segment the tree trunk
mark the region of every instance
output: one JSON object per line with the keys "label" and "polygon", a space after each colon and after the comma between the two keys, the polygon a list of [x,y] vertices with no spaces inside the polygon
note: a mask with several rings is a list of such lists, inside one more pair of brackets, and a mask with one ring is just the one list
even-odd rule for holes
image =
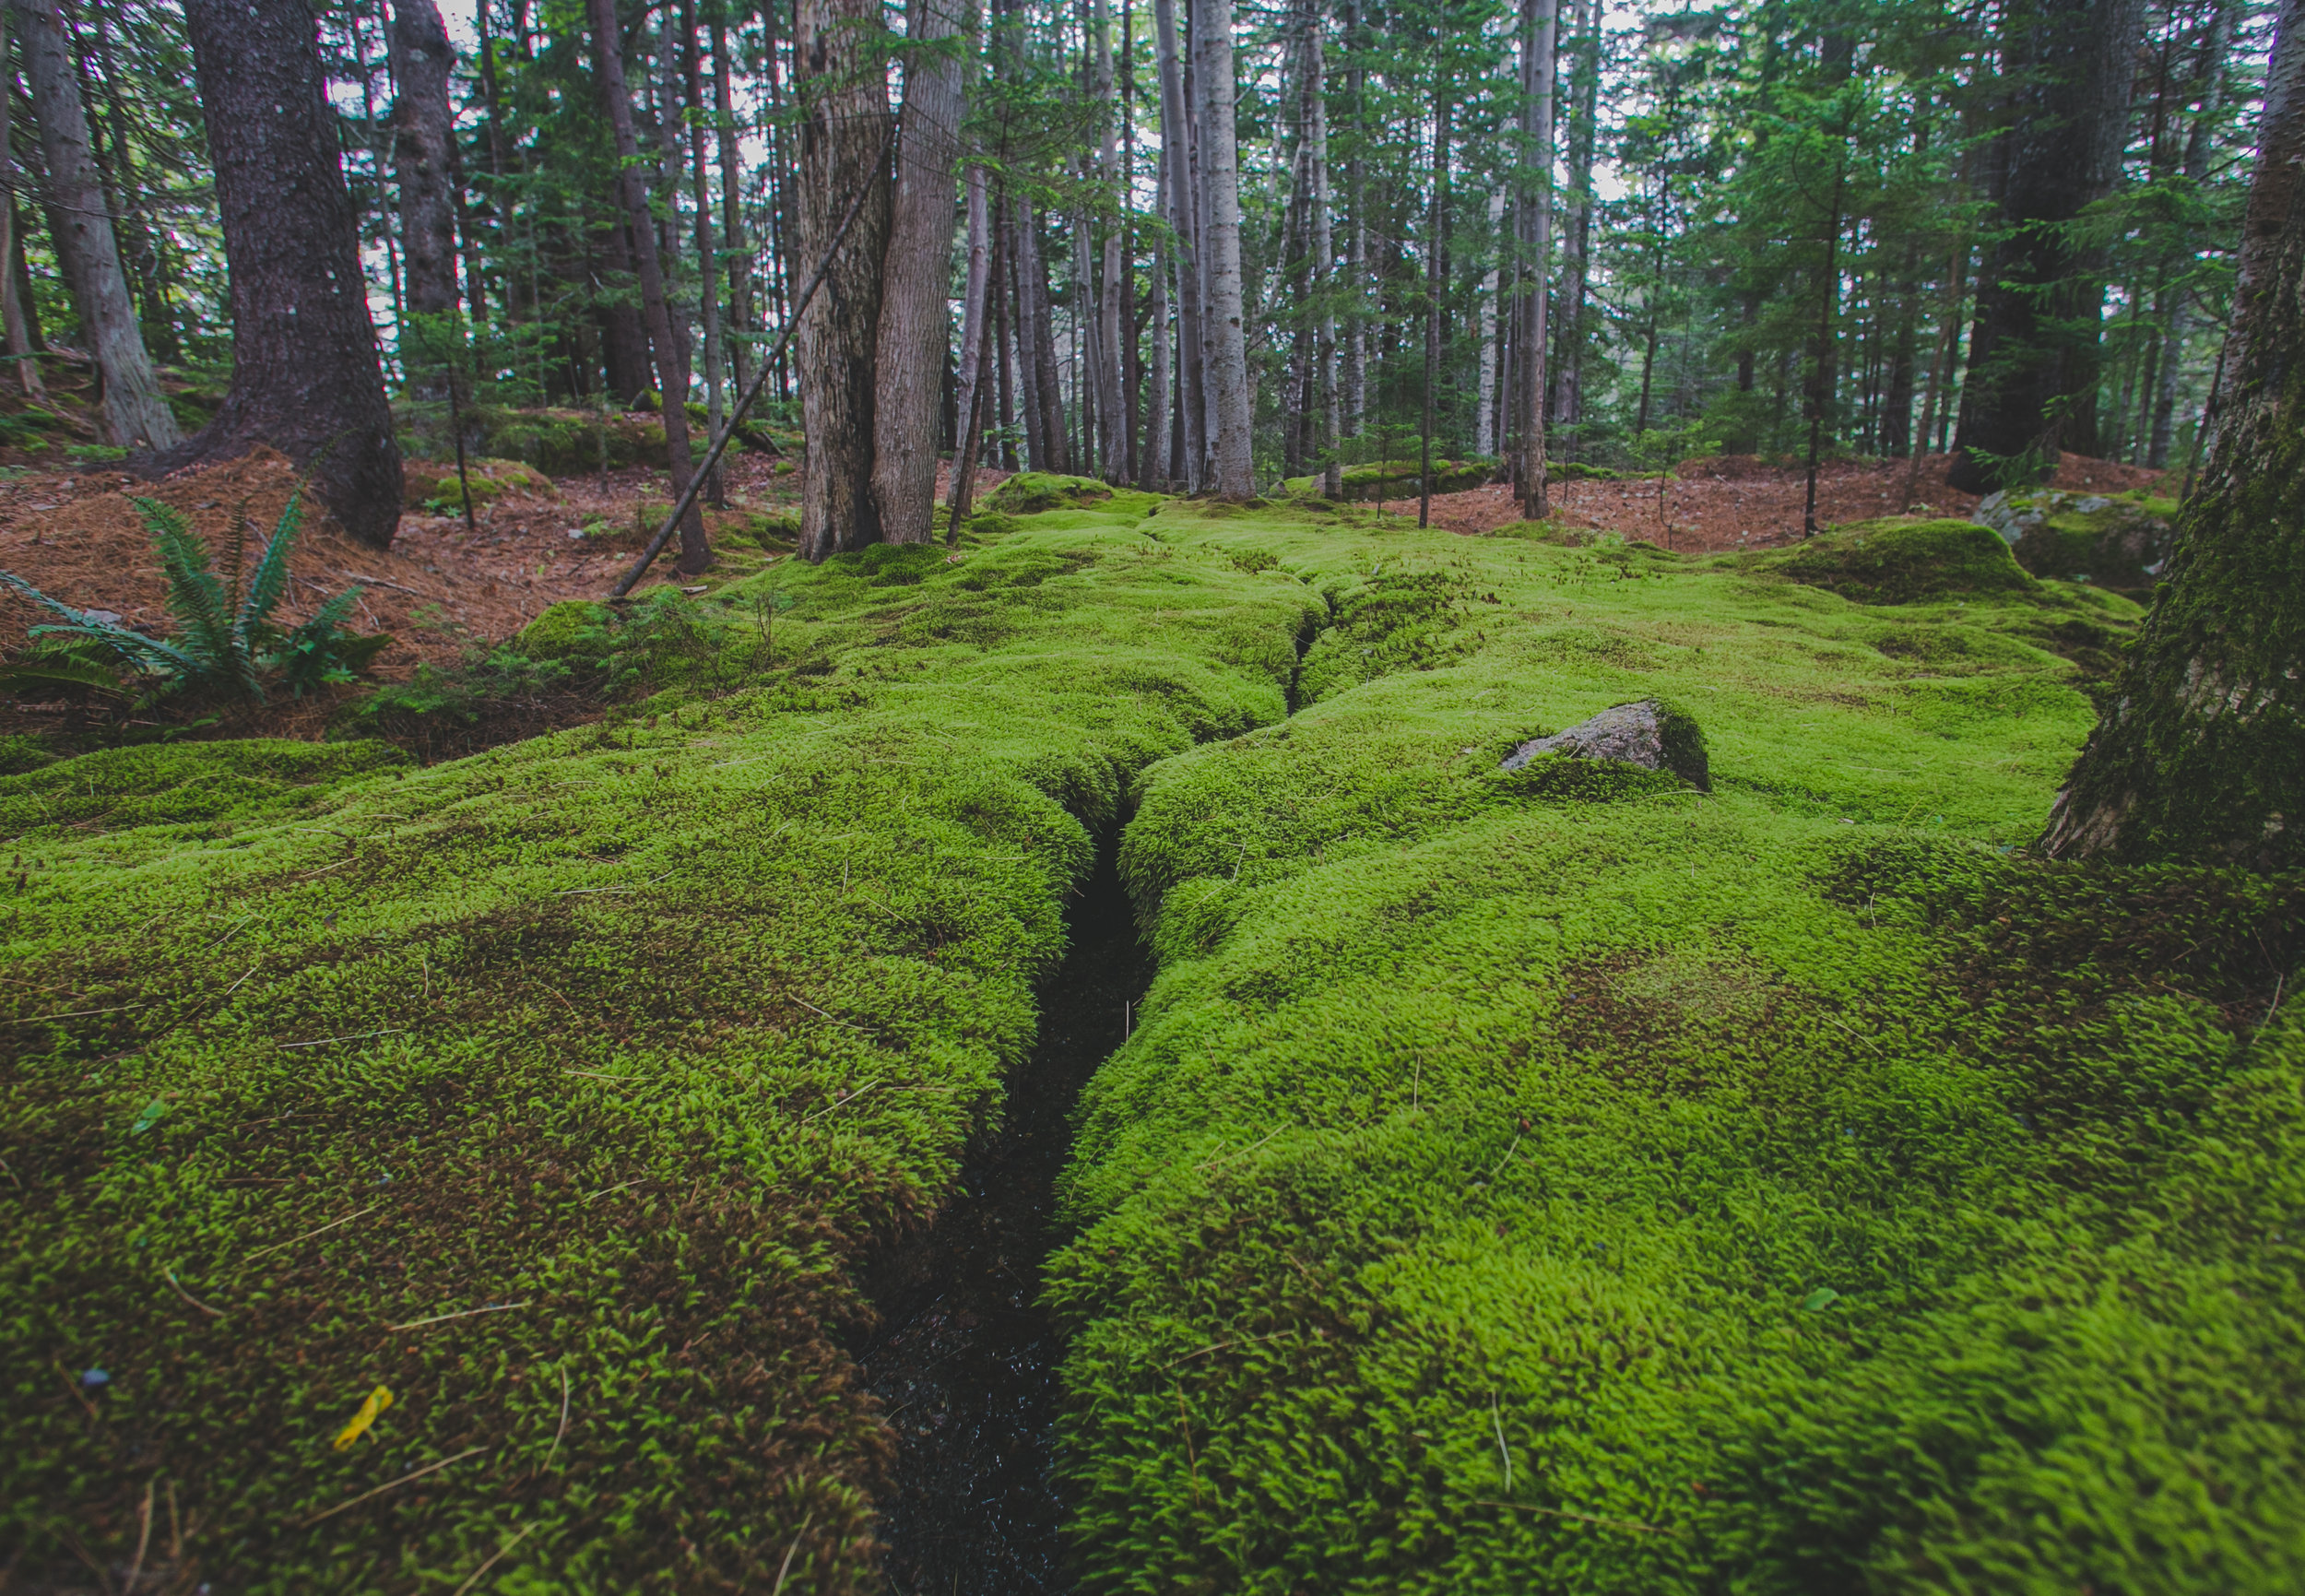
{"label": "tree trunk", "polygon": [[1020,198],[1002,210],[1001,222],[1011,320],[1016,385],[1022,411],[1023,441],[1022,465],[1025,469],[1042,471],[1051,470],[1047,427],[1043,415],[1034,300],[1027,284],[1024,236],[1032,225],[1029,206]]}
{"label": "tree trunk", "polygon": [[2266,87],[2260,153],[2244,222],[2235,313],[2212,452],[2199,491],[2188,500],[2151,613],[2125,656],[2112,706],[2089,740],[2056,803],[2042,846],[2051,857],[2204,860],[2285,869],[2305,858],[2305,0],[2283,0]]}
{"label": "tree trunk", "polygon": [[[719,297],[719,258],[714,239],[710,182],[705,144],[705,111],[703,94],[702,65],[692,0],[681,0],[682,69],[688,116],[688,170],[692,186],[699,288],[699,311],[704,336],[708,438],[720,435],[726,416],[726,348]],[[715,463],[703,496],[718,510],[727,508],[724,473]]]}
{"label": "tree trunk", "polygon": [[1170,477],[1183,479],[1190,493],[1200,491],[1205,446],[1205,386],[1201,371],[1203,293],[1200,281],[1195,165],[1191,145],[1192,121],[1187,95],[1173,0],[1155,0],[1156,49],[1163,103],[1162,125],[1168,174],[1168,219],[1176,243],[1177,345],[1176,388],[1184,434],[1183,459],[1170,461]]}
{"label": "tree trunk", "polygon": [[[887,170],[889,119],[885,77],[879,65],[879,6],[863,0],[798,0],[794,50],[796,88],[806,111],[796,184],[798,261],[822,260],[849,204],[860,191],[868,194],[820,290],[802,316],[796,342],[807,452],[800,549],[811,562],[881,541],[882,533],[872,489],[878,332],[893,203]],[[934,390],[925,385],[927,405],[934,405]]]}
{"label": "tree trunk", "polygon": [[[906,74],[891,229],[886,251],[878,330],[871,490],[881,535],[891,542],[919,543],[933,540],[941,380],[951,339],[948,300],[954,227],[954,177],[964,104],[961,59],[953,54],[915,55]],[[961,0],[909,0],[906,37],[920,43],[953,37],[967,20],[956,11]]]}
{"label": "tree trunk", "polygon": [[2085,207],[2110,192],[2117,179],[2127,126],[2134,49],[2142,29],[2144,0],[2022,0],[2011,8],[2004,38],[2015,95],[2014,120],[2003,136],[2002,237],[1990,248],[1982,273],[1949,483],[1964,491],[1980,492],[2047,476],[2061,450],[2094,455],[2100,360],[2098,325],[2105,250],[2076,240],[2070,227]]}
{"label": "tree trunk", "polygon": [[1205,254],[1212,360],[1208,380],[1213,432],[1210,490],[1221,497],[1242,500],[1253,496],[1252,413],[1247,361],[1231,4],[1205,0],[1194,17],[1194,65],[1209,224]]}
{"label": "tree trunk", "polygon": [[[1170,455],[1168,415],[1172,377],[1169,286],[1170,256],[1165,240],[1157,240],[1155,246],[1152,282],[1152,358],[1146,408],[1146,422],[1139,480],[1140,488],[1149,491],[1164,490],[1175,475],[1175,464]],[[1170,209],[1170,165],[1165,144],[1158,163],[1156,181],[1156,211],[1165,218]]]}
{"label": "tree trunk", "polygon": [[[689,442],[685,375],[675,338],[647,190],[644,183],[631,100],[623,70],[621,39],[614,0],[590,0],[593,41],[601,90],[620,160],[620,187],[632,251],[638,267],[645,323],[655,352],[671,494],[676,501],[685,493],[694,467]],[[692,502],[680,527],[680,554],[676,568],[683,574],[697,575],[708,567],[713,557],[699,511]]]}
{"label": "tree trunk", "polygon": [[232,383],[215,418],[197,435],[146,465],[155,476],[270,443],[308,472],[315,493],[350,537],[376,548],[388,547],[400,514],[402,464],[383,385],[335,113],[327,105],[313,14],[301,0],[185,0],[184,12],[196,70],[229,270],[234,361]]}
{"label": "tree trunk", "polygon": [[[6,350],[19,386],[28,398],[43,402],[46,396],[26,315],[26,301],[20,294],[16,264],[19,257],[15,199],[18,184],[12,147],[13,75],[0,76],[0,328],[5,328]],[[6,62],[9,6],[0,5],[0,63]]]}
{"label": "tree trunk", "polygon": [[1029,374],[1036,386],[1045,441],[1045,469],[1063,475],[1072,469],[1060,368],[1056,353],[1054,317],[1046,262],[1041,249],[1041,226],[1028,201],[1018,200],[1017,257],[1022,277],[1019,287],[1020,295],[1031,304],[1033,347],[1027,354]]}
{"label": "tree trunk", "polygon": [[1346,91],[1353,138],[1346,168],[1347,254],[1342,299],[1347,308],[1339,372],[1342,435],[1356,438],[1364,428],[1367,363],[1367,318],[1360,308],[1367,301],[1367,233],[1365,208],[1365,161],[1361,149],[1366,136],[1365,94],[1366,74],[1364,60],[1368,42],[1363,28],[1360,0],[1342,0],[1341,21],[1347,55]]}
{"label": "tree trunk", "polygon": [[1315,296],[1315,402],[1318,412],[1317,440],[1321,466],[1322,493],[1332,501],[1342,497],[1333,277],[1335,261],[1329,167],[1325,50],[1321,13],[1317,4],[1308,6],[1303,73],[1312,207],[1312,281]]}
{"label": "tree trunk", "polygon": [[401,363],[419,396],[436,401],[447,398],[453,361],[463,335],[452,323],[459,305],[452,171],[450,80],[455,57],[434,0],[394,0],[391,51],[397,92],[391,110],[395,172],[399,196],[405,317],[398,330]]}
{"label": "tree trunk", "polygon": [[1519,417],[1520,480],[1523,517],[1539,522],[1549,515],[1546,477],[1545,430],[1548,381],[1552,174],[1558,5],[1553,0],[1524,0],[1524,49],[1529,53],[1524,78],[1527,98],[1523,125],[1530,171],[1522,187],[1529,263],[1519,361],[1522,411]]}
{"label": "tree trunk", "polygon": [[968,169],[966,184],[967,260],[963,313],[963,333],[959,372],[960,388],[955,404],[958,420],[948,499],[952,511],[949,540],[953,542],[973,502],[974,473],[981,441],[989,346],[987,325],[992,308],[992,260],[987,173],[981,165],[973,163]]}
{"label": "tree trunk", "polygon": [[725,23],[719,5],[715,3],[710,26],[717,147],[722,207],[722,240],[727,262],[729,362],[736,390],[740,394],[750,388],[751,371],[748,340],[756,327],[751,293],[750,258],[742,216],[741,174]]}
{"label": "tree trunk", "polygon": [[164,450],[181,443],[182,435],[149,360],[122,266],[113,222],[91,146],[76,54],[54,0],[9,0],[41,136],[54,218],[52,239],[68,278],[101,386],[104,429],[113,444],[137,450]]}
{"label": "tree trunk", "polygon": [[1419,528],[1428,527],[1432,487],[1433,433],[1435,430],[1441,321],[1442,259],[1444,242],[1449,136],[1445,90],[1436,75],[1432,111],[1432,167],[1425,248],[1425,291],[1424,389],[1420,433]]}

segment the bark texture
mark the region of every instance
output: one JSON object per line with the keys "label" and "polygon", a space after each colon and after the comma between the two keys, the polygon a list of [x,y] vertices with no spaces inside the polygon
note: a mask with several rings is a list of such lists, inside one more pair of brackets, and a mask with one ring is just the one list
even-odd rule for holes
{"label": "bark texture", "polygon": [[2070,225],[2085,207],[2110,193],[2118,176],[2144,0],[2019,0],[2009,10],[2004,36],[2013,89],[2010,124],[1995,146],[2001,235],[1989,251],[1980,282],[1968,377],[1964,385],[1950,484],[1965,491],[1984,491],[2052,468],[2058,450],[2098,453],[2097,424],[2103,248],[2076,239]]}
{"label": "bark texture", "polygon": [[862,0],[798,0],[796,14],[796,83],[805,112],[794,195],[799,261],[822,260],[852,199],[861,189],[868,195],[818,292],[801,317],[795,342],[806,443],[806,467],[800,550],[811,562],[881,541],[881,528],[872,492],[876,349],[892,206],[887,170],[890,110],[876,43],[880,8]]}
{"label": "bark texture", "polygon": [[1548,383],[1552,169],[1556,71],[1557,6],[1554,0],[1526,0],[1523,18],[1525,106],[1523,126],[1531,171],[1523,188],[1522,231],[1528,255],[1525,298],[1519,322],[1520,344],[1516,361],[1519,371],[1519,477],[1524,517],[1540,521],[1548,515],[1545,422]]}
{"label": "bark texture", "polygon": [[2267,92],[2260,158],[2244,225],[2237,310],[2211,456],[2200,487],[2181,513],[2175,547],[2141,634],[2125,657],[2113,704],[2088,742],[2059,798],[2042,845],[2052,857],[2206,860],[2276,869],[2305,862],[2305,0],[2284,0]]}
{"label": "bark texture", "polygon": [[[12,117],[0,106],[0,326],[5,328],[6,350],[18,384],[28,397],[39,402],[46,397],[25,313],[25,304],[18,290],[18,275],[13,267],[18,256],[15,195],[18,186],[12,146]],[[7,58],[9,7],[0,5],[0,62]]]}
{"label": "bark texture", "polygon": [[[458,308],[449,85],[455,56],[434,0],[394,0],[392,34],[393,65],[398,88],[392,112],[394,160],[400,201],[405,309],[416,316],[443,316]],[[414,352],[406,346],[408,329],[403,328],[403,360],[420,359],[427,365],[438,365],[444,351],[431,348],[438,329],[420,327],[417,337],[429,346]]]}
{"label": "bark texture", "polygon": [[1209,370],[1206,373],[1211,439],[1208,491],[1224,498],[1244,499],[1253,496],[1252,412],[1247,361],[1232,11],[1229,4],[1196,7],[1193,22],[1193,65],[1199,101],[1199,136],[1208,222],[1203,257],[1207,277]]}
{"label": "bark texture", "polygon": [[339,160],[337,120],[326,103],[313,14],[301,0],[186,0],[184,10],[195,57],[229,268],[234,364],[231,385],[214,420],[195,437],[149,462],[155,473],[242,454],[259,443],[274,446],[309,472],[314,492],[349,535],[378,548],[389,546],[400,513],[402,473],[359,259],[353,210]]}
{"label": "bark texture", "polygon": [[[872,438],[871,494],[883,538],[893,543],[928,543],[933,536],[942,379],[950,339],[948,299],[954,230],[954,181],[964,94],[962,62],[956,55],[916,55],[907,72],[877,335],[877,384]],[[910,0],[906,30],[911,41],[925,43],[953,37],[963,30],[959,0]]]}
{"label": "bark texture", "polygon": [[149,361],[120,259],[115,231],[94,153],[79,83],[77,55],[54,0],[9,0],[48,171],[54,244],[66,273],[102,388],[102,416],[111,443],[133,449],[166,449],[182,442],[182,435]]}

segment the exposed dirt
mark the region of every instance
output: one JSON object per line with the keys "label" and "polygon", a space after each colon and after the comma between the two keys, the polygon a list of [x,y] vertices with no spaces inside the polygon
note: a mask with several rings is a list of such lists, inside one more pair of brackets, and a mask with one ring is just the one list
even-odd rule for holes
{"label": "exposed dirt", "polygon": [[[1718,551],[1798,540],[1802,533],[1806,487],[1804,470],[1730,455],[1686,462],[1661,487],[1659,480],[1557,482],[1551,491],[1557,522],[1568,527],[1609,530],[1684,551]],[[1910,511],[1967,517],[1979,499],[1944,483],[1951,455],[1928,455],[1908,496],[1909,463],[1840,462],[1820,468],[1817,517],[1822,526]],[[1508,488],[1492,485],[1435,497],[1431,504],[1434,524],[1460,533],[1483,533],[1521,518]],[[2062,489],[2120,491],[2163,483],[2169,473],[2067,454],[2050,485]],[[1412,500],[1385,506],[1413,518],[1417,504]]]}
{"label": "exposed dirt", "polygon": [[1052,1189],[1069,1148],[1069,1116],[1081,1087],[1103,1058],[1125,1039],[1127,1007],[1141,999],[1152,974],[1107,844],[1092,883],[1070,906],[1070,950],[1057,975],[1041,990],[1039,1040],[1027,1065],[1010,1077],[1006,1122],[973,1150],[960,1180],[963,1192],[924,1235],[881,1259],[866,1284],[881,1311],[881,1330],[858,1356],[899,1442],[892,1490],[881,1497],[881,1543],[890,1589],[905,1596],[1011,1596],[1068,1590],[1058,1550],[1062,1505],[1052,1476],[1051,1435],[1057,1409],[1055,1369],[1062,1344],[1036,1302],[1042,1263],[1051,1244]]}

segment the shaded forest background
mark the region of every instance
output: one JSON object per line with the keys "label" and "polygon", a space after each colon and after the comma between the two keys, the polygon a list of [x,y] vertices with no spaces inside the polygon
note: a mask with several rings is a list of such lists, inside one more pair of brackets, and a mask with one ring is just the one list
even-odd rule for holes
{"label": "shaded forest background", "polygon": [[[1224,424],[1198,402],[1226,361],[1194,325],[1223,242],[1177,202],[1208,165],[1208,43],[1229,45],[1237,158],[1239,295],[1253,485],[1419,452],[1528,475],[1529,390],[1543,390],[1543,471],[1659,467],[1695,454],[1897,457],[1956,447],[1970,491],[2040,477],[2059,451],[2181,467],[2216,379],[2270,20],[2265,7],[2222,0],[2161,5],[1810,0],[1689,8],[1326,0],[1168,17],[1187,99],[1164,104],[1164,4],[998,5],[990,16],[839,4],[689,0],[611,8],[675,347],[654,350],[587,14],[572,5],[489,0],[445,21],[428,0],[322,7],[316,32],[403,447],[436,454],[488,407],[655,408],[662,354],[715,423],[786,323],[812,264],[810,202],[831,181],[805,147],[838,113],[883,119],[931,72],[951,77],[962,103],[937,243],[911,270],[950,278],[934,424],[948,453],[963,425],[963,358],[980,349],[985,463],[1235,491],[1214,456]],[[13,0],[10,8],[11,351],[88,348],[91,313],[64,257],[75,207],[53,178],[22,57],[42,11],[69,41],[103,199],[141,337],[189,432],[225,388],[232,352],[222,232],[184,18],[169,0]],[[768,419],[801,420],[794,350],[768,376]],[[854,58],[829,72],[794,40],[830,37]],[[967,327],[972,257],[982,281],[984,333]]]}

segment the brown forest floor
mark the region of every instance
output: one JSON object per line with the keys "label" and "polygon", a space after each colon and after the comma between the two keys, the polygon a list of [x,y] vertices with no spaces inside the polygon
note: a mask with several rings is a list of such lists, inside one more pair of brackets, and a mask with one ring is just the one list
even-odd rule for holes
{"label": "brown forest floor", "polygon": [[[1684,551],[1713,552],[1792,541],[1801,536],[1806,488],[1803,470],[1773,466],[1752,456],[1726,455],[1685,462],[1660,493],[1659,480],[1563,482],[1552,489],[1554,519],[1570,527],[1608,530]],[[1820,470],[1817,514],[1821,526],[1915,511],[1962,517],[1970,515],[1979,497],[1945,486],[1950,455],[1927,455],[1910,500],[1906,497],[1909,463],[1842,462]],[[1433,524],[1461,533],[1481,534],[1520,519],[1519,508],[1506,487],[1487,486],[1434,498]],[[2152,485],[2168,475],[2148,468],[2064,454],[2051,485],[2060,489],[2118,491]],[[1386,506],[1413,518],[1417,506],[1413,500]]]}
{"label": "brown forest floor", "polygon": [[[291,561],[291,587],[278,618],[293,624],[349,585],[362,588],[356,626],[395,637],[373,668],[384,680],[407,680],[422,662],[443,666],[514,633],[555,601],[604,596],[643,543],[642,516],[668,500],[664,473],[634,468],[560,479],[549,493],[508,493],[482,509],[469,533],[461,517],[405,514],[391,549],[380,551],[351,541],[313,504]],[[130,495],[150,495],[179,509],[219,551],[238,517],[245,527],[244,559],[253,563],[295,479],[288,461],[268,451],[152,484],[103,462],[54,467],[55,452],[0,451],[0,566],[65,603],[112,611],[146,630],[168,630],[163,575]],[[1554,487],[1555,519],[1569,527],[1614,532],[1689,552],[1779,544],[1801,535],[1803,474],[1745,455],[1685,462],[1670,482],[1573,481]],[[1947,455],[1927,457],[1909,502],[1906,464],[1835,463],[1820,474],[1818,520],[1830,525],[1921,508],[1966,517],[1977,500],[1944,486]],[[715,530],[744,528],[752,514],[795,513],[799,479],[772,456],[745,455],[731,462],[726,512],[707,514]],[[1520,518],[1507,489],[1490,485],[1434,499],[1433,524],[1463,534],[1481,534]],[[271,705],[234,730],[317,738],[343,694],[332,692],[313,700]],[[2053,481],[2060,488],[2120,491],[2161,481],[2163,473],[2066,455]],[[0,590],[0,652],[20,647],[29,626],[51,618],[31,603]],[[0,704],[0,730],[38,730],[54,722],[64,706]],[[92,434],[73,395],[57,394],[73,434]],[[678,581],[667,558],[651,572],[651,584]],[[594,522],[619,529],[611,536],[571,536]],[[1413,519],[1416,502],[1389,502],[1387,511]],[[979,501],[1005,473],[980,472]]]}

